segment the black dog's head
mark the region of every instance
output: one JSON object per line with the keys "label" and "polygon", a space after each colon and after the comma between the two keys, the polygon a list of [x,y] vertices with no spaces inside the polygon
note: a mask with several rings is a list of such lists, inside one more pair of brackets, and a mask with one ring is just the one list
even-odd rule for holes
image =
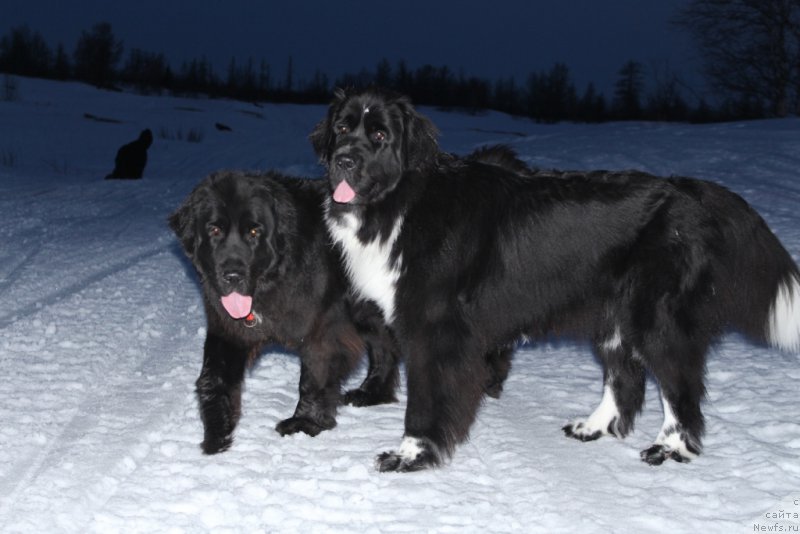
{"label": "black dog's head", "polygon": [[428,119],[416,112],[407,97],[374,88],[359,92],[337,91],[326,118],[316,126],[310,137],[313,146],[322,163],[327,166],[334,201],[344,204],[368,204],[380,200],[395,188],[406,171],[421,169],[433,163],[438,150],[436,139],[438,131]]}
{"label": "black dog's head", "polygon": [[250,175],[232,172],[220,172],[211,175],[198,185],[181,206],[169,218],[169,225],[178,237],[184,250],[194,265],[202,281],[209,302],[235,319],[245,318],[252,310],[252,299],[258,284],[277,271],[286,243],[278,226],[289,225],[294,218],[291,202],[281,200],[286,194],[284,189],[267,175]]}
{"label": "black dog's head", "polygon": [[138,141],[141,146],[146,149],[150,147],[153,141],[153,137],[152,133],[150,129],[144,129],[140,134]]}

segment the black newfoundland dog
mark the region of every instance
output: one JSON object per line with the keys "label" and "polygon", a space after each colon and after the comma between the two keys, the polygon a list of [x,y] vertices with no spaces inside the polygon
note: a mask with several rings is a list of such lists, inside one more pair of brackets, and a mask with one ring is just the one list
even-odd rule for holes
{"label": "black newfoundland dog", "polygon": [[453,157],[438,150],[434,125],[414,110],[406,98],[375,89],[358,93],[338,92],[326,116],[311,133],[311,142],[328,171],[331,195],[325,204],[329,232],[343,249],[350,280],[362,298],[376,302],[394,331],[407,362],[408,394],[404,438],[398,450],[381,454],[375,462],[380,471],[410,471],[440,465],[467,436],[482,397],[486,371],[481,355],[520,339],[557,335],[590,341],[604,366],[604,395],[596,411],[563,427],[566,435],[586,442],[608,434],[621,438],[630,432],[643,402],[646,372],[652,373],[660,386],[665,422],[652,445],[641,452],[643,461],[657,466],[669,458],[684,463],[699,454],[705,425],[701,411],[706,353],[713,342],[728,328],[791,352],[800,349],[800,271],[761,217],[739,196],[713,183],[685,178],[659,178],[638,172],[528,172],[498,156],[497,161]]}
{"label": "black newfoundland dog", "polygon": [[[301,355],[300,396],[294,415],[276,425],[281,435],[303,432],[313,436],[334,426],[337,407],[342,401],[361,406],[395,401],[394,390],[398,379],[395,345],[374,304],[349,306],[347,281],[338,252],[334,250],[326,231],[321,208],[327,189],[325,181],[290,178],[275,173],[257,174],[219,172],[204,179],[168,221],[201,279],[208,326],[201,374],[196,384],[205,436],[201,447],[208,454],[224,451],[231,445],[233,432],[239,419],[242,388],[246,367],[266,344],[279,344]],[[362,386],[341,398],[340,385],[366,349],[370,354],[370,366]]]}

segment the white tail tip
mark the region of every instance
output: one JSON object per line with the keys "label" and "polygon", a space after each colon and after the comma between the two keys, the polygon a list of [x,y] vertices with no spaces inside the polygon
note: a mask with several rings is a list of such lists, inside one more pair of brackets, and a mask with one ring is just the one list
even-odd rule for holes
{"label": "white tail tip", "polygon": [[789,276],[786,281],[779,284],[776,296],[769,315],[768,330],[768,337],[770,344],[790,352],[800,352],[800,279],[794,274]]}

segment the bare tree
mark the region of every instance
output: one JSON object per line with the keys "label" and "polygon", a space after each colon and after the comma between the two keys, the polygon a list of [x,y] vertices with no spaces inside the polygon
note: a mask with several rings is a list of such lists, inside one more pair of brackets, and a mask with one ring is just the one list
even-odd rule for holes
{"label": "bare tree", "polygon": [[774,116],[785,116],[792,112],[800,112],[800,0],[692,0],[680,13],[674,22],[688,30],[694,39],[704,60],[706,73],[714,87],[725,95],[743,101],[755,101],[764,104]]}
{"label": "bare tree", "polygon": [[679,77],[670,67],[667,61],[652,61],[649,70],[651,74],[652,88],[647,96],[646,115],[653,120],[685,120],[689,112],[689,108],[682,96],[680,88],[682,84]]}

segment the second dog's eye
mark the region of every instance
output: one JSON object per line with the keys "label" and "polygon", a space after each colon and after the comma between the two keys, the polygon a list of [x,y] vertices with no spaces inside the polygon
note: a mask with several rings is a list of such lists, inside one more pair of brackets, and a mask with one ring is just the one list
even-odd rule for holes
{"label": "second dog's eye", "polygon": [[336,127],[336,130],[337,134],[342,135],[349,133],[350,131],[349,127],[345,125],[340,125]]}
{"label": "second dog's eye", "polygon": [[221,228],[215,225],[211,225],[208,229],[208,235],[211,237],[217,237],[223,234]]}
{"label": "second dog's eye", "polygon": [[372,133],[372,139],[377,142],[379,142],[384,141],[386,137],[386,133],[384,131],[378,130]]}
{"label": "second dog's eye", "polygon": [[249,236],[254,239],[257,239],[260,235],[260,230],[257,228],[252,228],[249,232]]}

